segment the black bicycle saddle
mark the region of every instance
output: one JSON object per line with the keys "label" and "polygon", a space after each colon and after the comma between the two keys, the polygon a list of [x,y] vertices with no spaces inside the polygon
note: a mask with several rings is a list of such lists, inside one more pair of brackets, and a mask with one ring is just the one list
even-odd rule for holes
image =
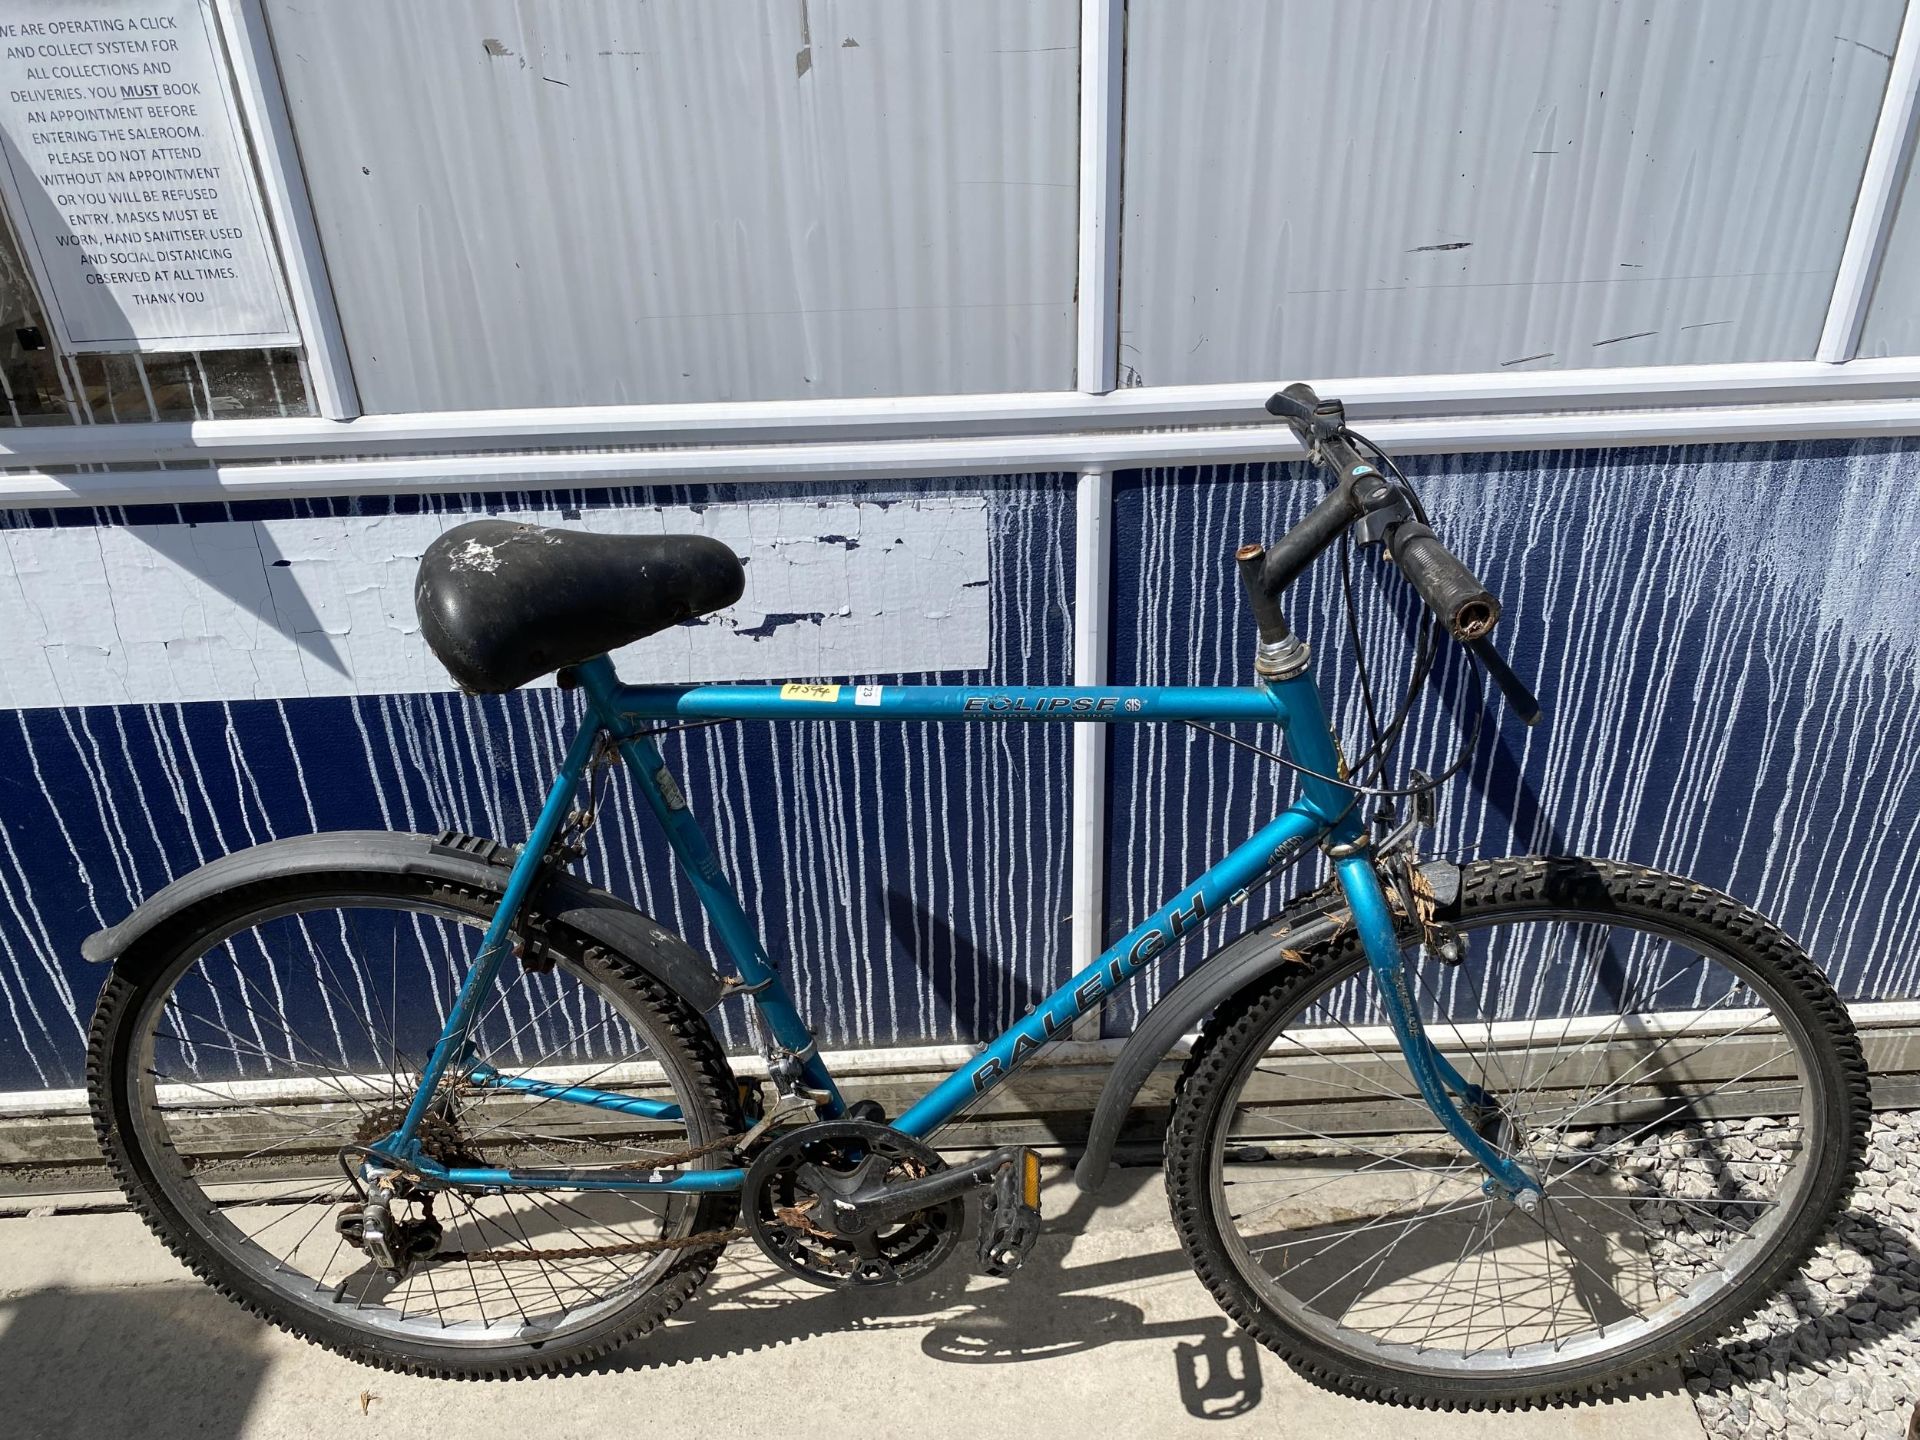
{"label": "black bicycle saddle", "polygon": [[416,577],[415,606],[428,646],[462,688],[472,693],[499,693],[737,601],[744,588],[742,561],[721,542],[700,535],[608,535],[543,527],[501,519],[481,519],[459,525],[432,541],[422,556]]}

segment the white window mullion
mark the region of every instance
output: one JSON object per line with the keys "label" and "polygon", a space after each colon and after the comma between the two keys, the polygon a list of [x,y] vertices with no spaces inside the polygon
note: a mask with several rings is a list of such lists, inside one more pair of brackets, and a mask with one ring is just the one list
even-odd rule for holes
{"label": "white window mullion", "polygon": [[1104,394],[1114,389],[1117,373],[1119,307],[1119,248],[1125,0],[1081,0],[1079,222],[1076,384],[1083,393]]}
{"label": "white window mullion", "polygon": [[265,201],[279,243],[290,294],[302,337],[308,381],[320,416],[330,420],[350,420],[362,414],[359,399],[269,35],[260,0],[214,0],[233,70],[240,104],[259,164]]}
{"label": "white window mullion", "polygon": [[[1080,133],[1076,384],[1082,394],[1103,395],[1113,391],[1118,372],[1119,248],[1125,0],[1081,0]],[[1080,723],[1073,732],[1070,967],[1076,971],[1092,963],[1103,948],[1108,736],[1104,725]],[[1082,467],[1077,487],[1073,680],[1076,685],[1107,684],[1107,652],[1110,614],[1112,475],[1106,466]],[[1077,1021],[1073,1033],[1077,1039],[1098,1039],[1101,1013],[1097,1008]]]}
{"label": "white window mullion", "polygon": [[1896,212],[1920,111],[1920,0],[1910,0],[1895,48],[1885,95],[1868,156],[1816,356],[1819,361],[1835,363],[1853,360]]}

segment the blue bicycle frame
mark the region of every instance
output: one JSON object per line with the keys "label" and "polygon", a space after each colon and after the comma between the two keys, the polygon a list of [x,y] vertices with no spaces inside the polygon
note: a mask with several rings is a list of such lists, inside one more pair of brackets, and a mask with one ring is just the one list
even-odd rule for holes
{"label": "blue bicycle frame", "polygon": [[1354,790],[1336,781],[1345,769],[1317,687],[1308,672],[1269,686],[1238,688],[977,687],[816,684],[643,687],[624,686],[604,655],[572,668],[590,709],[523,849],[399,1129],[374,1148],[434,1181],[465,1188],[701,1192],[739,1190],[745,1172],[738,1168],[674,1170],[577,1170],[442,1166],[421,1153],[414,1134],[449,1072],[475,1085],[663,1120],[679,1118],[678,1107],[652,1099],[504,1074],[473,1059],[470,1035],[473,1020],[509,951],[513,924],[604,736],[610,736],[666,836],[775,1045],[799,1061],[807,1088],[824,1094],[823,1117],[845,1113],[841,1093],[648,729],[659,722],[730,720],[1057,722],[1123,723],[1264,721],[1284,728],[1289,756],[1305,769],[1298,801],[1179,892],[891,1123],[905,1135],[923,1139],[937,1131],[1161,954],[1274,870],[1301,858],[1316,842],[1327,846],[1377,988],[1420,1095],[1447,1131],[1488,1171],[1488,1187],[1511,1196],[1540,1186],[1480,1134],[1459,1103],[1477,1111],[1488,1100],[1430,1045],[1405,974],[1393,913],[1368,853]]}

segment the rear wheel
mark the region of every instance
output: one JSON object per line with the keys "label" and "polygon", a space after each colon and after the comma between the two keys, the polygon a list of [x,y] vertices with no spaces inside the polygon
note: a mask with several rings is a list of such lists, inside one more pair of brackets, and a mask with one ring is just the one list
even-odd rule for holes
{"label": "rear wheel", "polygon": [[[419,1194],[395,1204],[393,1219],[418,1238],[439,1234],[431,1255],[394,1281],[337,1224],[358,1199],[340,1164],[340,1146],[368,1144],[396,1128],[491,913],[492,897],[464,894],[420,877],[368,874],[267,879],[198,904],[114,969],[92,1021],[88,1080],[96,1130],[115,1173],[149,1226],[201,1278],[275,1324],[364,1362],[441,1376],[498,1377],[546,1371],[598,1356],[656,1325],[685,1301],[711,1268],[735,1215],[735,1197],[568,1192]],[[426,1152],[443,1164],[587,1168],[652,1165],[719,1142],[739,1126],[731,1075],[704,1021],[635,963],[537,923],[525,944],[529,974],[510,959],[474,1024],[477,1059],[507,1073],[646,1094],[679,1106],[683,1119],[659,1121],[452,1082],[444,1087],[420,1134]],[[731,1164],[716,1148],[691,1166]]]}
{"label": "rear wheel", "polygon": [[1480,1131],[1542,1181],[1539,1206],[1529,1211],[1486,1190],[1483,1172],[1427,1113],[1381,1015],[1356,942],[1338,943],[1224,1006],[1206,1029],[1181,1078],[1168,1137],[1166,1177],[1175,1223],[1200,1276],[1240,1324],[1319,1383],[1363,1398],[1460,1409],[1572,1399],[1604,1392],[1715,1337],[1759,1307],[1798,1267],[1843,1204],[1864,1147],[1869,1112],[1866,1067],[1844,1008],[1808,957],[1764,917],[1719,894],[1673,876],[1605,861],[1524,858],[1465,866],[1457,918],[1466,958],[1453,966],[1409,949],[1408,980],[1432,1042],[1466,1080],[1493,1094]]}

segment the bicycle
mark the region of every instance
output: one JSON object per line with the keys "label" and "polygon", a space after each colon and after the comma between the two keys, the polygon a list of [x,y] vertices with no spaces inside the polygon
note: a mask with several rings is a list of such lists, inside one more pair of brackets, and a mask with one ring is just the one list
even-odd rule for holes
{"label": "bicycle", "polygon": [[[623,684],[606,652],[740,598],[741,561],[702,536],[611,537],[479,519],[449,530],[423,555],[415,598],[428,643],[466,690],[507,691],[553,672],[586,713],[526,842],[361,832],[300,836],[224,857],[174,882],[83,948],[113,965],[91,1024],[88,1075],[94,1126],[115,1176],[150,1227],[200,1278],[274,1324],[366,1363],[445,1377],[527,1377],[597,1358],[659,1325],[696,1291],[727,1244],[746,1237],[781,1271],[832,1289],[911,1282],[951,1258],[977,1191],[976,1264],[1012,1275],[1040,1233],[1039,1156],[1022,1145],[952,1162],[929,1143],[959,1114],[1204,922],[1319,850],[1332,875],[1217,952],[1168,993],[1125,1043],[1095,1109],[1076,1180],[1097,1190],[1143,1081],[1196,1028],[1167,1120],[1162,1162],[1175,1229],[1197,1273],[1235,1322],[1318,1382],[1368,1399],[1457,1408],[1572,1400],[1609,1391],[1737,1325],[1793,1274],[1845,1201],[1865,1146],[1868,1072],[1844,1006],[1808,955],[1761,914],[1689,880],[1614,861],[1545,856],[1459,862],[1416,853],[1439,778],[1381,783],[1443,635],[1465,646],[1524,719],[1539,705],[1490,644],[1500,604],[1438,540],[1407,476],[1306,386],[1269,401],[1332,479],[1325,496],[1276,544],[1243,546],[1235,558],[1257,630],[1253,684],[1240,688]],[[732,721],[1262,724],[1281,727],[1298,799],[896,1117],[842,1093],[656,743],[672,730]],[[1279,596],[1334,543],[1377,545],[1428,606],[1404,699],[1384,725],[1363,669],[1371,745],[1349,767]],[[730,972],[571,869],[613,763],[622,761],[709,917]],[[736,994],[754,1005],[768,1078],[742,1082],[703,1016]]]}

